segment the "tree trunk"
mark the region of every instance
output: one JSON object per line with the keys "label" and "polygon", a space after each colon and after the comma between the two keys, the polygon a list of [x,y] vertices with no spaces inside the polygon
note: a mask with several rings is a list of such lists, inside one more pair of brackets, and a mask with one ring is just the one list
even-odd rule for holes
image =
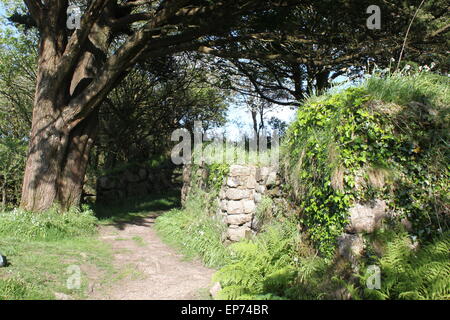
{"label": "tree trunk", "polygon": [[96,111],[83,120],[73,131],[70,136],[66,154],[63,161],[61,172],[58,179],[58,201],[65,210],[72,206],[76,206],[80,203],[82,194],[87,166],[89,158],[89,154],[97,134],[98,124],[98,112]]}
{"label": "tree trunk", "polygon": [[58,125],[59,121],[51,121],[44,126],[40,126],[32,131],[32,137],[30,141],[29,150],[22,190],[21,208],[32,211],[41,211],[49,208],[56,202],[64,209],[79,205],[88,161],[89,153],[95,138],[98,124],[96,111],[79,123],[71,132],[67,132]]}
{"label": "tree trunk", "polygon": [[93,26],[84,50],[77,57],[77,63],[68,71],[61,70],[60,64],[64,56],[66,42],[58,39],[55,35],[62,33],[62,39],[65,32],[65,25],[60,29],[44,29],[41,33],[36,89],[28,154],[22,189],[21,208],[30,211],[42,211],[51,207],[55,202],[65,209],[79,205],[87,166],[89,153],[96,135],[98,124],[98,108],[101,100],[93,103],[89,112],[67,116],[67,111],[71,111],[78,106],[75,102],[80,96],[88,94],[82,93],[97,76],[98,70],[104,63],[109,45],[111,40],[108,26],[102,19]]}

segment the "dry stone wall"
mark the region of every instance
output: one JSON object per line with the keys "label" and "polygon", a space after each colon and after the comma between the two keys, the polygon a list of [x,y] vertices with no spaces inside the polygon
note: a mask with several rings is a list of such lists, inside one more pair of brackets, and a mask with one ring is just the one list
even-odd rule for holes
{"label": "dry stone wall", "polygon": [[103,202],[143,196],[172,188],[176,185],[176,175],[173,170],[168,168],[166,169],[151,169],[144,167],[137,167],[133,168],[129,168],[121,172],[107,175],[98,178],[96,188],[96,201]]}
{"label": "dry stone wall", "polygon": [[[279,176],[275,167],[266,167],[235,165],[230,165],[229,174],[224,179],[218,197],[218,210],[217,214],[227,226],[227,230],[224,237],[228,241],[238,241],[253,234],[258,231],[259,224],[255,215],[257,207],[264,195],[272,195],[279,192],[279,188],[281,181]],[[185,166],[183,173],[182,203],[185,202],[193,183],[191,180],[193,174],[195,174],[198,187],[205,188],[208,175],[208,169],[204,166],[200,166],[196,172],[192,172],[192,166]]]}
{"label": "dry stone wall", "polygon": [[[224,238],[228,241],[234,242],[247,237],[259,231],[260,224],[256,215],[257,208],[264,196],[269,197],[276,203],[282,201],[286,207],[286,195],[281,192],[281,178],[276,168],[238,165],[231,165],[229,173],[224,179],[218,197],[218,210],[217,215],[221,217],[227,226],[227,230]],[[390,216],[386,202],[382,200],[375,200],[367,203],[355,203],[349,210],[349,223],[346,227],[344,232],[338,239],[338,253],[346,259],[355,263],[363,253],[365,247],[363,235],[372,233],[382,225],[382,221]],[[200,166],[194,173],[191,166],[185,166],[183,173],[182,203],[184,202],[192,186],[191,176],[195,174],[198,187],[205,189],[208,176],[207,166]]]}

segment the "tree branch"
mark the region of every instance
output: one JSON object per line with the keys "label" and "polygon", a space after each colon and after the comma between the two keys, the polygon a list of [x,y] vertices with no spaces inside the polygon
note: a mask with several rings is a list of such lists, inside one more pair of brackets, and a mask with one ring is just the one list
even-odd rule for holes
{"label": "tree branch", "polygon": [[43,18],[44,5],[42,4],[40,0],[24,0],[24,2],[28,9],[31,15],[35,21],[37,26],[40,26],[42,22]]}

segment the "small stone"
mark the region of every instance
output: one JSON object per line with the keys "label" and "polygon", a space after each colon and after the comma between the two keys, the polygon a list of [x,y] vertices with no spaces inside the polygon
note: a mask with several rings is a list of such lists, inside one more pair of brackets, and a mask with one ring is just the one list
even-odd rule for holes
{"label": "small stone", "polygon": [[185,165],[183,169],[183,182],[188,183],[190,182],[191,167],[189,165]]}
{"label": "small stone", "polygon": [[255,203],[257,203],[261,202],[262,198],[261,194],[256,192],[255,191],[254,196]]}
{"label": "small stone", "polygon": [[361,235],[343,234],[338,238],[338,242],[339,254],[347,260],[354,262],[356,258],[360,257],[362,255],[364,248],[364,243]]}
{"label": "small stone", "polygon": [[250,173],[250,168],[248,167],[237,165],[234,165],[230,166],[230,176],[248,176]]}
{"label": "small stone", "polygon": [[247,180],[246,187],[250,189],[255,189],[257,185],[257,182],[254,175],[250,175]]}
{"label": "small stone", "polygon": [[237,187],[241,184],[238,182],[240,182],[238,178],[234,177],[228,177],[227,180],[227,186],[233,188]]}
{"label": "small stone", "polygon": [[261,227],[261,222],[255,217],[257,216],[253,217],[253,219],[251,223],[251,229],[256,230],[254,231],[259,231]]}
{"label": "small stone", "polygon": [[56,300],[74,300],[72,296],[62,293],[56,292],[54,293]]}
{"label": "small stone", "polygon": [[8,263],[7,264],[7,260],[5,256],[3,256],[0,252],[0,267],[6,267]]}
{"label": "small stone", "polygon": [[220,206],[221,210],[226,211],[227,211],[227,200],[222,200]]}
{"label": "small stone", "polygon": [[256,172],[255,177],[258,182],[262,182],[266,180],[268,175],[269,175],[270,169],[269,167],[260,167],[262,168],[258,168],[258,170]]}
{"label": "small stone", "polygon": [[346,231],[350,233],[371,233],[375,231],[379,226],[383,218],[384,218],[388,215],[386,210],[387,206],[385,201],[377,200],[370,204],[357,204],[349,209],[349,218],[350,224],[346,227]]}
{"label": "small stone", "polygon": [[413,231],[413,226],[411,222],[411,221],[406,218],[401,219],[401,224],[405,227],[406,231],[411,232]]}
{"label": "small stone", "polygon": [[238,241],[247,237],[251,235],[251,230],[247,227],[240,227],[238,228],[229,228],[227,234],[228,239],[229,239],[232,241]]}
{"label": "small stone", "polygon": [[222,290],[221,284],[218,282],[216,282],[211,288],[209,292],[212,298],[215,299],[220,291]]}
{"label": "small stone", "polygon": [[236,215],[228,215],[227,218],[227,223],[231,225],[241,225],[251,221],[252,219],[252,215],[250,214],[240,214]]}
{"label": "small stone", "polygon": [[258,193],[263,194],[265,192],[266,188],[264,185],[257,185],[255,189]]}
{"label": "small stone", "polygon": [[267,176],[266,185],[268,186],[275,185],[277,180],[277,173],[275,172],[269,172],[271,173]]}

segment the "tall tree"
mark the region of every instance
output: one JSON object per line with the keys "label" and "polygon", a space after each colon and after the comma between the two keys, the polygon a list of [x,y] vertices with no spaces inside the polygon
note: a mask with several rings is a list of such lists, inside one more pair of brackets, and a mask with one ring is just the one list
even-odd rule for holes
{"label": "tall tree", "polygon": [[[27,210],[38,211],[46,209],[56,201],[66,208],[79,203],[89,152],[96,134],[98,121],[98,107],[108,93],[131,69],[141,58],[155,58],[187,50],[208,51],[205,46],[220,42],[234,42],[246,37],[232,35],[231,30],[236,30],[248,23],[248,16],[289,5],[289,1],[204,1],[200,0],[130,1],[94,0],[86,2],[79,29],[72,33],[66,26],[69,0],[24,0],[33,21],[39,30],[40,38],[37,80],[29,148],[23,184],[21,206]],[[114,40],[122,43],[118,50],[112,51],[111,45]]]}

